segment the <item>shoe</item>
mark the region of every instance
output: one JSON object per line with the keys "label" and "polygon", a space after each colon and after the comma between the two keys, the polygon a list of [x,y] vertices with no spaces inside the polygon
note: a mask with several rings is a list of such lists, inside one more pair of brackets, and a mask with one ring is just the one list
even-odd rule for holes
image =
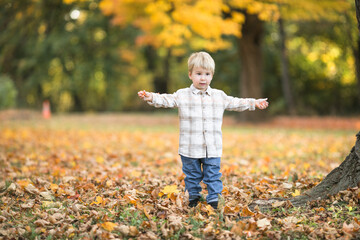
{"label": "shoe", "polygon": [[218,201],[215,201],[208,203],[212,208],[216,210],[218,207]]}
{"label": "shoe", "polygon": [[196,207],[198,205],[200,198],[199,196],[198,198],[196,198],[190,201],[189,203],[189,207]]}

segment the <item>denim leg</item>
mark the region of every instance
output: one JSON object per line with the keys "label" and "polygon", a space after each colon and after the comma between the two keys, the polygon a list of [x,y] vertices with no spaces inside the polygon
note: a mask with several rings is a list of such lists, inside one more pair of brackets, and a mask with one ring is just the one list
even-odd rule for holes
{"label": "denim leg", "polygon": [[182,164],[183,164],[182,169],[184,173],[186,176],[184,180],[185,182],[185,191],[187,190],[189,193],[189,199],[190,201],[197,198],[201,196],[200,193],[202,189],[200,185],[200,181],[201,182],[203,178],[203,174],[201,168],[201,163],[200,159],[190,158],[179,155],[181,156]]}
{"label": "denim leg", "polygon": [[208,203],[211,202],[218,201],[218,194],[221,194],[223,187],[222,180],[221,182],[220,177],[223,175],[219,172],[220,170],[220,163],[221,159],[219,158],[208,158],[206,159],[202,159],[203,163],[203,169],[204,175],[203,182],[207,185],[208,193],[207,199],[206,199]]}

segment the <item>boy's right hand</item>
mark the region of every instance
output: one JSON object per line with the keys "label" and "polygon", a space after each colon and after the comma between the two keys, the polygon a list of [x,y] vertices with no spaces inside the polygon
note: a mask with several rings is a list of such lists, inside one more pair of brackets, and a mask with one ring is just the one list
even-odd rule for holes
{"label": "boy's right hand", "polygon": [[153,100],[153,98],[152,93],[148,92],[147,92],[144,90],[138,92],[138,96],[145,101],[149,102]]}

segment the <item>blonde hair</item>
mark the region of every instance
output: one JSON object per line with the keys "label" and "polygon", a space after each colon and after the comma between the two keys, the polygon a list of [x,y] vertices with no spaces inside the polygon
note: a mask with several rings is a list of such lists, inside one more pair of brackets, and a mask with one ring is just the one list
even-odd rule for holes
{"label": "blonde hair", "polygon": [[191,73],[194,67],[201,67],[207,70],[210,70],[214,75],[215,69],[215,63],[212,57],[206,52],[194,52],[196,53],[192,53],[188,60],[188,71]]}

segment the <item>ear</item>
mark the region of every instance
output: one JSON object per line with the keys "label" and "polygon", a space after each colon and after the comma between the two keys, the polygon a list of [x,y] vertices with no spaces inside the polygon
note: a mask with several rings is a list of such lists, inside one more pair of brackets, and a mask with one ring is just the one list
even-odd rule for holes
{"label": "ear", "polygon": [[191,78],[192,72],[189,71],[188,74],[189,78]]}

